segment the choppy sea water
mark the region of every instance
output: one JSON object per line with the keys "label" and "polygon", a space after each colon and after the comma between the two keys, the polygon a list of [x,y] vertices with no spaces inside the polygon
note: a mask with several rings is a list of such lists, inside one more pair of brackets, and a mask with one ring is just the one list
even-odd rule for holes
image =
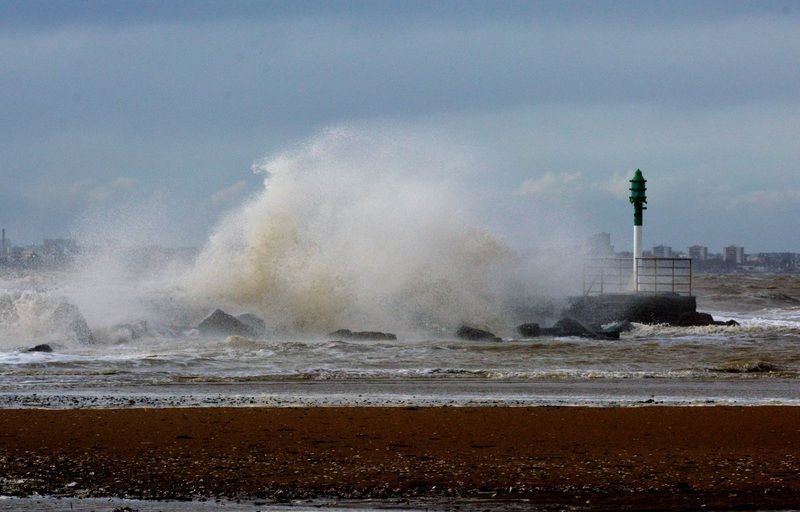
{"label": "choppy sea water", "polygon": [[[695,283],[699,308],[721,319],[735,319],[741,326],[679,327],[639,325],[616,341],[553,337],[523,339],[502,331],[503,342],[463,341],[445,333],[400,335],[396,341],[344,341],[325,336],[201,337],[195,329],[151,324],[95,329],[95,343],[86,344],[52,335],[59,328],[51,323],[59,316],[38,303],[37,295],[25,296],[17,281],[4,300],[13,304],[12,316],[6,306],[3,343],[0,347],[0,407],[113,407],[223,405],[409,405],[530,405],[743,404],[800,404],[800,276],[698,276]],[[53,345],[53,353],[25,351],[42,339]],[[38,318],[50,324],[36,325]]]}

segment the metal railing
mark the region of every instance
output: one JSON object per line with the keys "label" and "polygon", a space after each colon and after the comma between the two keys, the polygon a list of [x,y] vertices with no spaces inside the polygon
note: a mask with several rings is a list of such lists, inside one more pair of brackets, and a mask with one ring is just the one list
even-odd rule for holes
{"label": "metal railing", "polygon": [[672,293],[680,295],[692,295],[692,258],[685,258],[642,257],[644,258],[636,258],[637,272],[637,280],[635,288],[635,293],[648,293],[652,294],[665,293]]}
{"label": "metal railing", "polygon": [[692,295],[692,258],[674,258],[644,257],[636,259],[638,279],[634,283],[633,270],[634,258],[588,258],[584,260],[583,273],[583,295],[598,295],[618,293],[635,293],[650,294],[671,293],[681,295]]}
{"label": "metal railing", "polygon": [[584,260],[583,273],[583,289],[584,295],[600,295],[612,293],[630,293],[633,288],[633,260],[629,258],[588,258]]}

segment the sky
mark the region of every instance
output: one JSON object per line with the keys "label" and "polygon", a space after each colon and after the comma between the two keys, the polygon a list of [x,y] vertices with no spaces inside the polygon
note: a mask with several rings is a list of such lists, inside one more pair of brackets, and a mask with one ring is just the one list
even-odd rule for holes
{"label": "sky", "polygon": [[292,148],[332,127],[345,126],[368,132],[376,127],[401,133],[436,133],[450,141],[475,153],[479,172],[464,175],[465,202],[475,203],[478,220],[514,247],[535,247],[536,226],[545,223],[582,235],[607,231],[619,250],[631,245],[632,208],[627,200],[628,178],[640,167],[648,181],[649,208],[645,214],[645,245],[667,244],[680,251],[698,242],[719,253],[725,245],[744,245],[746,252],[800,251],[800,1],[469,2],[71,1],[0,1],[0,221],[15,244],[80,234],[99,218],[139,218],[119,225],[120,237],[142,223],[153,243],[182,246],[201,245],[221,217],[263,188],[263,176],[252,173],[254,163]]}

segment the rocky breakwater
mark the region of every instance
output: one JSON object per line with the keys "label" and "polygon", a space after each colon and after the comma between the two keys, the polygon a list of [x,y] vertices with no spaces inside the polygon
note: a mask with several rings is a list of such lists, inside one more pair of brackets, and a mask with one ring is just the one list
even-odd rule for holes
{"label": "rocky breakwater", "polygon": [[[537,323],[527,323],[519,325],[516,329],[517,333],[523,338],[530,339],[544,337],[577,337],[595,339],[619,339],[620,332],[631,329],[630,324],[613,324],[605,327],[599,326],[588,326],[576,320],[568,318],[562,318],[551,327],[542,327]],[[462,325],[455,333],[457,338],[472,341],[482,341],[503,342],[502,338],[487,330],[477,328],[466,325]]]}
{"label": "rocky breakwater", "polygon": [[[268,329],[264,320],[253,314],[247,313],[234,316],[220,309],[217,309],[196,326],[197,330],[204,336],[231,336],[247,338],[255,338],[263,336],[267,333]],[[339,329],[328,334],[329,337],[340,340],[396,340],[397,336],[392,333],[376,331],[355,331],[348,329]]]}

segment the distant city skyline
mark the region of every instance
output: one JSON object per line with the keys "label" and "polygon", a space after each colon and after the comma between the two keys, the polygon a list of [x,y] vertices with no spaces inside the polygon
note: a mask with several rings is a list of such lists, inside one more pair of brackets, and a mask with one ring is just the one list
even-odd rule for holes
{"label": "distant city skyline", "polygon": [[[666,244],[644,245],[644,251],[645,255],[655,255],[661,257],[670,257],[666,254],[656,254],[662,249],[670,250],[672,254],[681,254],[689,256],[693,249],[706,250],[701,252],[705,257],[718,256],[725,256],[727,250],[733,247],[740,249],[744,254],[751,255],[762,253],[796,253],[800,255],[800,251],[768,251],[749,248],[739,244],[729,244],[718,249],[702,243],[698,243],[685,247],[680,247]],[[0,245],[0,258],[13,247],[22,248],[38,247],[52,245],[67,245],[74,248],[83,245],[82,241],[68,236],[58,236],[30,242],[18,242],[8,235],[8,230],[2,228],[3,236]],[[594,243],[607,244],[609,253],[631,253],[631,247],[621,246],[615,243],[613,237],[607,232],[598,232],[585,239],[580,245],[586,246]],[[163,245],[164,249],[201,249],[203,245],[185,246]],[[126,247],[125,240],[121,237],[108,239],[108,242],[119,243],[122,247]],[[158,244],[148,244],[146,245],[158,246]],[[537,249],[546,249],[539,246]],[[601,240],[598,243],[598,236]]]}
{"label": "distant city skyline", "polygon": [[[686,251],[676,250],[670,246],[659,245],[643,251],[643,258],[662,258],[686,265],[681,259],[691,259],[691,265],[686,267],[697,273],[723,274],[744,272],[751,273],[782,273],[793,274],[800,273],[800,253],[790,252],[766,252],[746,253],[744,247],[733,245],[725,247],[721,253],[710,252],[707,247],[699,245],[690,246]],[[62,270],[73,268],[73,264],[85,258],[91,259],[99,254],[104,254],[107,248],[102,245],[85,246],[73,239],[45,239],[42,243],[22,246],[13,245],[4,232],[0,246],[0,268],[9,268],[26,271],[34,271],[42,269]],[[124,254],[145,265],[150,266],[168,261],[189,263],[197,257],[199,248],[195,247],[126,246],[111,246],[117,256]],[[609,258],[614,263],[623,258],[630,260],[633,254],[628,250],[616,250],[608,233],[600,232],[593,235],[573,250],[584,252],[584,265]],[[564,248],[551,248],[560,252]]]}
{"label": "distant city skyline", "polygon": [[455,168],[449,178],[475,222],[515,249],[575,240],[600,230],[609,231],[620,248],[630,242],[631,209],[627,201],[627,181],[638,167],[648,180],[649,209],[645,213],[645,245],[724,247],[733,243],[758,251],[800,251],[800,123],[800,4],[786,1],[564,2],[348,2],[278,1],[64,2],[0,0],[0,131],[0,221],[19,244],[57,237],[96,238],[122,232],[132,240],[172,246],[202,246],[214,226],[228,212],[263,189],[264,177],[251,171],[254,162],[304,144],[331,127],[345,127],[365,136],[351,150],[363,173],[381,173],[373,164],[388,140],[405,155],[434,155],[418,161],[419,174],[437,174],[443,165]]}

